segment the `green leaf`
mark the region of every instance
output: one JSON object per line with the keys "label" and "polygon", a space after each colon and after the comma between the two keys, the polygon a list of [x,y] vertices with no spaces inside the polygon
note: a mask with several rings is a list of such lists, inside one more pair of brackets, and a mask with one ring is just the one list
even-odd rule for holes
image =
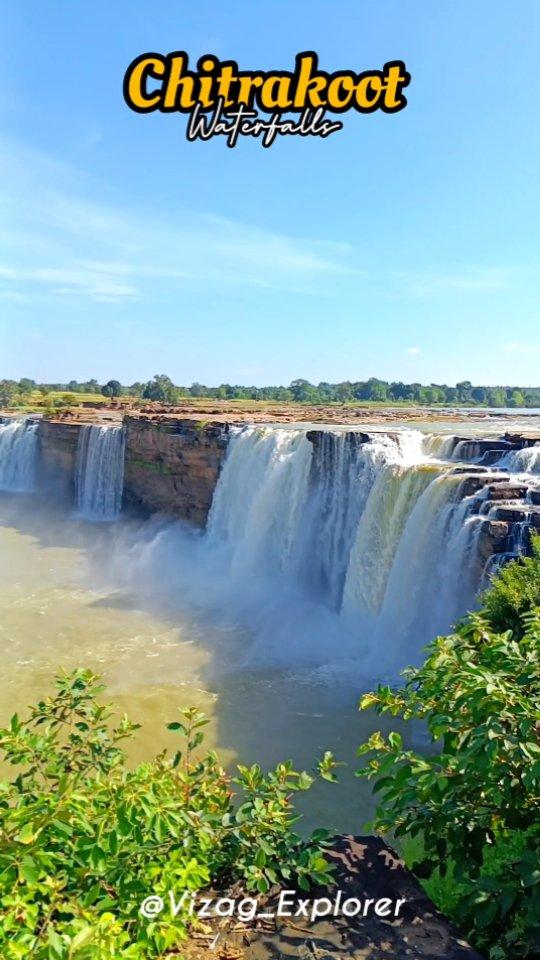
{"label": "green leaf", "polygon": [[23,825],[16,838],[19,842],[25,845],[29,845],[33,842],[37,835],[32,822],[28,822]]}

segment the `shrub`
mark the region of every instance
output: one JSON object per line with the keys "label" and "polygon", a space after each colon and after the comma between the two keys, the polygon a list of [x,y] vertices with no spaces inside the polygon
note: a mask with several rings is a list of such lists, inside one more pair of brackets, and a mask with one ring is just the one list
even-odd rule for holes
{"label": "shrub", "polygon": [[523,614],[535,607],[540,607],[540,536],[536,535],[532,539],[532,556],[522,558],[503,567],[494,580],[491,586],[482,597],[482,605],[486,616],[492,626],[497,630],[512,630],[514,637],[520,637],[523,624],[522,620]]}
{"label": "shrub", "polygon": [[[429,646],[427,660],[421,668],[406,671],[407,683],[402,690],[382,686],[362,698],[360,707],[426,722],[433,745],[425,754],[404,748],[400,734],[376,735],[359,748],[359,755],[372,755],[358,775],[375,780],[374,790],[381,795],[375,822],[376,830],[406,839],[410,851],[412,837],[419,857],[411,866],[440,905],[450,910],[458,924],[494,960],[537,956],[540,948],[540,674],[540,610],[531,605],[538,593],[537,558],[508,566],[498,576],[479,613],[469,615],[453,635],[438,638]],[[499,632],[507,620],[513,625],[520,612],[519,630]]]}
{"label": "shrub", "polygon": [[[329,880],[329,868],[321,847],[327,835],[321,830],[304,842],[292,830],[296,818],[290,794],[310,787],[314,778],[284,762],[265,775],[258,766],[240,767],[234,780],[227,776],[214,753],[199,754],[206,717],[193,708],[181,712],[181,719],[168,725],[182,737],[182,748],[170,759],[164,751],[152,761],[127,770],[122,743],[138,728],[125,717],[113,726],[111,709],[97,704],[98,678],[86,670],[56,677],[56,694],[40,702],[23,722],[15,714],[7,729],[0,730],[0,746],[8,763],[18,767],[15,780],[0,782],[0,956],[5,960],[31,957],[37,960],[103,960],[178,956],[177,949],[194,920],[185,906],[174,919],[164,912],[158,920],[147,921],[140,915],[140,904],[150,893],[166,898],[169,890],[176,894],[239,881],[245,889],[265,892],[273,882],[297,880],[302,887]],[[334,780],[332,755],[325,754],[316,774]]]}

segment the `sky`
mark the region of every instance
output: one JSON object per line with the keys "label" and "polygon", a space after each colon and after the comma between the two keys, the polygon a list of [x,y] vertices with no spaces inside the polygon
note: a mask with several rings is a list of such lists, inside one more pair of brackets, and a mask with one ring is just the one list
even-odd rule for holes
{"label": "sky", "polygon": [[[267,3],[163,0],[157,5],[139,0],[0,0],[0,378],[28,376],[42,382],[115,378],[126,384],[165,372],[176,382],[286,384],[297,377],[318,381],[364,380],[373,375],[392,381],[540,385],[540,195],[537,61],[540,41],[540,6],[536,0],[376,0],[273,0]],[[231,150],[221,138],[190,144],[185,137],[186,118],[176,114],[140,115],[129,110],[122,97],[122,80],[129,62],[144,51],[167,52],[186,49],[193,64],[205,52],[237,61],[242,69],[291,70],[297,52],[314,49],[326,71],[380,69],[387,60],[403,59],[411,75],[406,108],[395,115],[345,113],[343,129],[326,139],[283,137],[267,149],[245,137]]]}

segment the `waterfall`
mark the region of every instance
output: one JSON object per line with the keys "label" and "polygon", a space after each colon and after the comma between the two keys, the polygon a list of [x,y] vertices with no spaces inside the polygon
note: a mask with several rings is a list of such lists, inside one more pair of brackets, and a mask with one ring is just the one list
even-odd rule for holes
{"label": "waterfall", "polygon": [[[485,491],[470,487],[470,476],[455,472],[454,461],[458,437],[446,437],[438,441],[412,429],[389,433],[324,430],[307,431],[293,428],[247,427],[234,432],[213,501],[206,541],[223,549],[229,567],[251,584],[268,574],[282,574],[281,588],[274,579],[271,591],[298,589],[338,616],[348,631],[353,626],[370,669],[418,661],[421,649],[437,632],[444,632],[473,605],[482,574],[478,543],[486,515],[481,506]],[[464,452],[480,454],[469,445]]]}
{"label": "waterfall", "polygon": [[[217,488],[209,520],[208,540],[227,547],[232,568],[246,573],[280,571],[329,606],[348,615],[378,616],[388,604],[387,591],[400,593],[399,581],[413,580],[403,593],[416,596],[418,584],[428,584],[438,558],[449,572],[443,595],[459,593],[459,579],[450,568],[448,524],[463,478],[448,474],[449,467],[424,455],[425,437],[415,430],[395,434],[315,431],[311,442],[303,430],[248,427],[235,432]],[[459,530],[467,518],[457,510],[453,521]],[[443,603],[444,610],[455,609],[449,601]]]}
{"label": "waterfall", "polygon": [[96,521],[111,521],[117,518],[121,509],[123,486],[125,429],[120,425],[109,426],[93,425],[83,425],[80,431],[77,448],[75,470],[75,500],[77,513],[85,519]]}
{"label": "waterfall", "polygon": [[384,434],[368,442],[363,434],[351,432],[338,434],[329,431],[321,433],[314,450],[312,467],[310,497],[305,509],[303,556],[303,573],[305,582],[335,608],[340,608],[351,552],[359,521],[382,466],[396,451],[396,443]]}
{"label": "waterfall", "polygon": [[19,418],[0,423],[0,490],[16,492],[30,492],[34,490],[38,449],[37,422],[24,418]]}
{"label": "waterfall", "polygon": [[511,451],[503,456],[498,463],[499,467],[507,468],[510,472],[536,475],[540,474],[540,442],[531,446],[518,450]]}
{"label": "waterfall", "polygon": [[481,448],[479,443],[473,439],[467,439],[465,440],[459,440],[455,445],[451,454],[451,458],[456,461],[475,462],[481,458]]}
{"label": "waterfall", "polygon": [[416,503],[428,486],[432,484],[440,469],[436,465],[424,464],[408,465],[390,464],[381,469],[360,520],[348,568],[343,604],[345,609],[367,611],[376,615],[381,607],[385,594],[388,579],[404,529]]}
{"label": "waterfall", "polygon": [[232,569],[254,570],[259,565],[271,570],[290,570],[299,564],[300,521],[307,494],[312,448],[304,433],[279,429],[248,427],[232,432],[228,455],[214,496],[208,523],[208,538],[215,543],[226,542],[230,547]]}
{"label": "waterfall", "polygon": [[425,455],[443,460],[452,460],[454,452],[460,442],[459,438],[453,435],[435,434],[427,434],[424,438],[423,448]]}
{"label": "waterfall", "polygon": [[411,457],[411,437],[417,458],[420,454],[422,436],[414,432],[393,438],[383,434],[369,438],[362,433],[319,431],[313,444],[301,430],[246,427],[233,435],[225,465],[216,490],[208,525],[208,537],[211,542],[228,544],[232,569],[279,571],[292,577],[335,609],[340,609],[349,565],[350,554],[357,535],[358,525],[373,488],[385,467],[402,462]]}
{"label": "waterfall", "polygon": [[442,472],[421,494],[409,516],[395,556],[384,597],[374,626],[376,659],[380,662],[392,663],[399,659],[399,651],[408,650],[411,660],[417,659],[422,646],[437,634],[444,632],[473,605],[480,575],[477,562],[477,543],[483,520],[473,512],[475,497],[461,498],[463,477]]}

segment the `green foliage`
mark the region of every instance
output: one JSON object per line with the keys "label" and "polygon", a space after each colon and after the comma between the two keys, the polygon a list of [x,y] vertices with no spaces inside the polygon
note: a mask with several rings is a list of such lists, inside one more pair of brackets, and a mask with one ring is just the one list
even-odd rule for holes
{"label": "green foliage", "polygon": [[[424,754],[405,748],[399,733],[375,734],[358,751],[361,756],[370,755],[359,775],[374,780],[374,790],[381,795],[374,825],[378,831],[406,839],[409,851],[411,839],[416,837],[420,855],[411,865],[441,908],[446,909],[480,948],[488,950],[491,960],[532,957],[540,948],[540,608],[534,606],[538,597],[538,551],[533,559],[506,567],[496,579],[480,613],[471,614],[450,637],[439,637],[430,647],[423,667],[406,671],[407,683],[401,691],[382,686],[362,698],[360,707],[425,722],[433,744]],[[522,614],[514,635],[506,626]]]}
{"label": "green foliage", "polygon": [[102,394],[107,397],[112,398],[120,397],[123,393],[123,389],[121,383],[117,380],[109,380],[101,389]]}
{"label": "green foliage", "polygon": [[173,403],[176,398],[176,389],[170,378],[165,375],[155,375],[153,379],[146,384],[143,389],[142,394],[143,399],[157,401],[167,403]]}
{"label": "green foliage", "polygon": [[[110,709],[98,704],[96,696],[103,689],[91,672],[81,670],[56,678],[56,694],[40,702],[23,722],[15,714],[7,729],[0,730],[0,745],[6,762],[18,768],[14,780],[0,782],[0,955],[5,960],[33,957],[37,960],[111,960],[118,957],[138,959],[175,956],[194,918],[188,915],[188,902],[175,917],[165,910],[156,920],[146,920],[140,913],[141,902],[149,895],[160,895],[167,905],[170,890],[178,903],[182,893],[237,881],[246,889],[265,892],[272,883],[295,878],[303,887],[330,879],[321,845],[327,835],[321,830],[304,842],[292,830],[296,817],[291,802],[292,793],[309,789],[314,778],[284,762],[265,775],[258,766],[240,767],[234,780],[227,776],[214,753],[199,754],[206,718],[194,708],[186,710],[168,727],[181,737],[180,748],[171,759],[164,753],[132,770],[126,768],[123,742],[138,728],[125,717],[114,726]],[[317,775],[333,779],[334,760],[329,753],[320,763]]]}
{"label": "green foliage", "polygon": [[11,380],[3,379],[0,382],[0,407],[8,407],[13,406],[18,392],[18,386],[16,382]]}
{"label": "green foliage", "polygon": [[[101,393],[106,397],[136,397],[175,405],[182,397],[239,400],[257,400],[269,402],[297,402],[307,404],[357,403],[482,406],[499,407],[540,407],[540,387],[474,386],[467,380],[453,386],[432,383],[428,385],[417,383],[389,382],[373,377],[365,381],[347,381],[336,383],[320,382],[315,385],[302,378],[294,380],[287,386],[258,386],[224,384],[209,386],[196,382],[187,387],[175,385],[167,375],[157,375],[146,383],[137,382],[123,387],[118,380],[111,380],[101,388],[95,379],[82,383],[71,381],[67,384],[42,384],[37,388],[46,393],[69,392],[89,395]],[[10,399],[2,401],[2,383],[10,385],[4,389],[13,393],[27,393],[37,385],[33,381],[23,377],[18,384],[13,381],[0,381],[0,405],[6,406]]]}
{"label": "green foliage", "polygon": [[523,624],[522,617],[527,611],[540,606],[540,535],[535,535],[532,540],[532,556],[522,558],[503,567],[482,599],[483,609],[492,627],[499,631],[511,629],[515,638],[521,637]]}

